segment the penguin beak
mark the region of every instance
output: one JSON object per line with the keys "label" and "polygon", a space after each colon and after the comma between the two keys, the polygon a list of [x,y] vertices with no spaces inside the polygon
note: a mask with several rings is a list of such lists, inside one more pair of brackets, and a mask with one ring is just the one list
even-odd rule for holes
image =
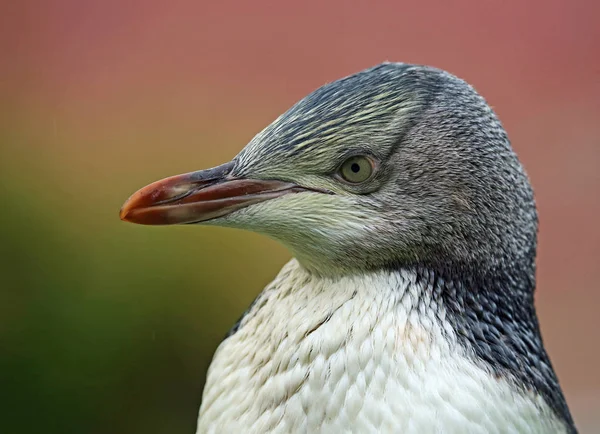
{"label": "penguin beak", "polygon": [[285,195],[310,190],[292,183],[276,180],[265,180],[238,178],[230,176],[234,163],[230,162],[214,168],[174,176],[157,181],[137,191],[125,202],[120,211],[120,218],[128,222],[146,225],[165,225],[198,223],[221,217],[248,206]]}

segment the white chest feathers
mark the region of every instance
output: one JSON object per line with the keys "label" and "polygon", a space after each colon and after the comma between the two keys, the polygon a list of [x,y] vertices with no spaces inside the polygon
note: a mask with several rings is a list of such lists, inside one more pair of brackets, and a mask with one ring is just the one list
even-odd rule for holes
{"label": "white chest feathers", "polygon": [[467,349],[458,344],[453,330],[445,319],[446,311],[415,283],[415,276],[408,272],[388,273],[381,272],[335,280],[319,279],[306,273],[295,261],[291,261],[259,297],[243,320],[238,331],[220,345],[209,370],[198,421],[197,433],[545,433],[564,432],[564,428],[539,396],[520,392],[509,382],[478,366]]}

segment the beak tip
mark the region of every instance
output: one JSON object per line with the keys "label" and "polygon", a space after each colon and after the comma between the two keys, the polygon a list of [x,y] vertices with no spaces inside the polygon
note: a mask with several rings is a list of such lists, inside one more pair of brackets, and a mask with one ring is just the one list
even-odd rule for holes
{"label": "beak tip", "polygon": [[131,223],[135,223],[135,211],[140,208],[142,204],[139,199],[139,192],[136,192],[124,202],[119,211],[119,216],[120,220]]}
{"label": "beak tip", "polygon": [[130,211],[129,207],[127,207],[127,203],[125,203],[121,208],[119,212],[119,216],[120,220],[127,222],[131,221],[128,218],[130,214],[129,210]]}

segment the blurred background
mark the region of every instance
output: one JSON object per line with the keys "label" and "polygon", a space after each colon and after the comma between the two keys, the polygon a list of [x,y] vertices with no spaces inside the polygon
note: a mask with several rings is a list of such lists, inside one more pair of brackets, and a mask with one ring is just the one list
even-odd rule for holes
{"label": "blurred background", "polygon": [[213,166],[229,160],[259,131],[294,102],[322,84],[386,60],[429,64],[448,70],[472,83],[497,111],[532,179],[541,215],[537,301],[545,342],[581,432],[600,432],[599,316],[600,202],[600,3],[593,0],[366,2],[331,1],[276,2],[80,0],[22,0],[0,5],[0,300],[0,432],[7,433],[193,433],[206,369],[217,344],[261,289],[289,258],[289,253],[274,242],[254,234],[225,229],[192,227],[142,227],[120,222],[117,212],[125,199],[139,187],[165,176]]}

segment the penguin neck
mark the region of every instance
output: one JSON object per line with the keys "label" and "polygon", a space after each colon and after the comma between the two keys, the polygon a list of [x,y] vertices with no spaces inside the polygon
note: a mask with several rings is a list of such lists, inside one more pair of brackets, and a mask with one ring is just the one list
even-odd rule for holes
{"label": "penguin neck", "polygon": [[[293,259],[260,295],[218,350],[209,371],[199,418],[199,432],[224,420],[236,420],[240,427],[254,426],[259,433],[284,424],[287,432],[307,429],[311,433],[329,419],[339,430],[361,419],[368,422],[388,420],[379,414],[384,409],[391,422],[410,418],[413,411],[429,412],[441,393],[463,389],[461,393],[446,396],[449,405],[434,409],[440,417],[438,423],[448,423],[459,413],[468,418],[469,409],[462,407],[470,401],[483,413],[504,406],[513,419],[501,422],[516,425],[529,418],[540,419],[548,431],[561,424],[536,390],[517,387],[509,373],[490,370],[469,341],[470,332],[455,317],[477,315],[451,305],[453,291],[462,293],[468,287],[463,284],[452,284],[428,268],[383,269],[371,272],[332,278],[316,277]],[[349,399],[359,405],[349,421],[343,405]],[[433,422],[427,418],[420,422],[420,432],[431,430]],[[457,305],[472,308],[467,297]],[[391,403],[405,403],[396,409]],[[490,429],[501,421],[491,421]],[[466,381],[472,388],[463,388]]]}
{"label": "penguin neck", "polygon": [[[415,264],[410,267],[425,290],[433,292],[446,312],[446,319],[454,332],[458,345],[464,348],[477,365],[510,382],[523,392],[531,391],[540,396],[558,417],[563,420],[569,432],[575,432],[574,423],[554,370],[544,347],[534,303],[535,282],[535,248],[526,257],[515,260],[497,261],[502,266],[491,266],[487,264]],[[393,266],[389,269],[406,269]]]}

